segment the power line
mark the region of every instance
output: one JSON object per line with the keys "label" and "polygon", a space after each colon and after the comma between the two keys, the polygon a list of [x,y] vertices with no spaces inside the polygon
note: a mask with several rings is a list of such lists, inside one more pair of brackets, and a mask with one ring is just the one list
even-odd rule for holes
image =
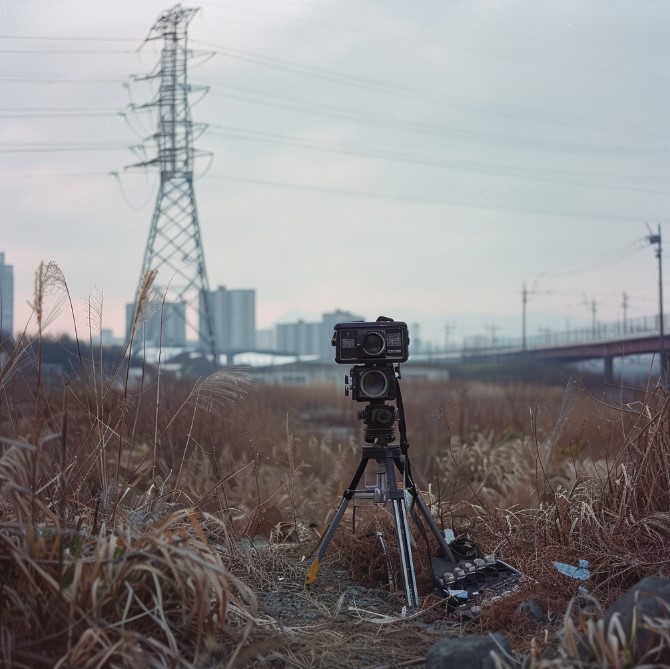
{"label": "power line", "polygon": [[46,108],[26,108],[20,109],[0,109],[0,118],[61,118],[84,117],[100,117],[123,116],[123,114],[114,110],[95,109],[73,108],[56,108],[52,109]]}
{"label": "power line", "polygon": [[[429,167],[488,174],[503,175],[507,177],[596,188],[603,188],[632,191],[657,192],[650,189],[638,189],[613,185],[587,184],[582,181],[569,181],[538,175],[536,170],[530,171],[536,174],[514,173],[515,168],[508,166],[458,162],[451,164],[436,160],[432,160],[413,155],[372,149],[368,147],[346,146],[303,140],[298,138],[254,131],[247,131],[237,128],[229,128],[228,132],[217,133],[229,138],[241,140],[290,145],[305,149],[330,152],[348,155],[353,155],[380,160],[423,165]],[[0,145],[0,153],[37,153],[129,150],[127,145],[82,145],[74,144],[62,145],[57,144],[31,145]],[[550,273],[553,275],[577,271],[571,268]],[[108,116],[119,115],[110,112]],[[4,116],[0,109],[0,117]]]}
{"label": "power line", "polygon": [[[592,182],[593,179],[632,179],[659,180],[663,177],[647,177],[590,173],[578,173],[556,170],[537,170],[525,167],[467,161],[446,161],[374,147],[319,142],[298,137],[219,126],[222,132],[216,133],[232,139],[294,146],[304,149],[324,151],[390,161],[544,182],[578,186],[661,194],[667,191],[626,185],[619,186]],[[325,117],[339,118],[377,125],[383,124],[432,136],[438,135],[474,138],[477,134],[453,128],[446,128],[436,124],[387,118],[346,109],[293,101],[289,98],[261,93],[242,87],[228,87],[268,98],[274,102],[246,99],[255,104],[278,107],[282,104],[290,109],[319,114]],[[369,89],[373,85],[395,95],[418,95],[417,99],[439,102],[436,96],[370,79],[338,73],[256,53],[217,45],[219,52],[263,65],[332,81]],[[118,150],[114,147],[27,145],[23,147],[0,145],[0,153],[21,153],[73,151]],[[120,83],[118,79],[46,77],[40,76],[28,79],[15,77],[0,77],[0,81],[19,81],[27,83]],[[33,109],[22,114],[27,118],[81,116],[88,115],[113,116],[117,112],[102,110],[43,110]],[[548,146],[545,141],[539,148],[544,151],[551,150],[602,150],[599,146],[586,147],[582,144],[575,147],[554,143]],[[98,41],[98,38],[63,38],[24,36],[16,39],[32,39]],[[4,109],[0,114],[4,118],[20,118],[22,113]],[[99,41],[136,41],[129,38],[107,38]],[[622,151],[621,147],[607,147],[607,151]],[[494,138],[498,143],[506,143],[505,138]],[[117,51],[113,53],[134,53],[129,51]],[[535,148],[525,143],[524,148]],[[469,109],[466,104],[457,107]],[[515,139],[507,143],[517,143]]]}
{"label": "power line", "polygon": [[46,153],[69,152],[84,152],[128,150],[128,145],[117,145],[65,144],[23,145],[19,146],[15,145],[6,145],[0,144],[0,153],[4,154],[15,153]]}
{"label": "power line", "polygon": [[12,172],[0,173],[0,178],[5,179],[11,179],[18,178],[22,179],[43,178],[94,178],[115,176],[112,171],[96,171],[74,172],[59,172],[55,171],[35,172],[21,172],[13,170]]}
{"label": "power line", "polygon": [[639,238],[617,249],[611,249],[597,255],[579,261],[570,265],[564,266],[555,270],[541,272],[539,276],[552,277],[557,277],[585,273],[601,269],[606,266],[619,262],[638,253],[642,250],[646,248],[646,238]]}
{"label": "power line", "polygon": [[0,49],[0,54],[14,55],[19,54],[36,54],[59,55],[101,55],[124,54],[135,54],[136,52],[132,50],[103,50],[99,49],[95,50],[91,49],[64,50],[54,49]]}
{"label": "power line", "polygon": [[[352,145],[332,144],[272,133],[217,125],[211,126],[223,130],[217,134],[233,139],[287,145],[310,150],[323,151],[348,155],[355,155],[372,159],[389,161],[483,174],[489,174],[527,180],[554,183],[592,188],[599,188],[651,193],[662,193],[666,192],[650,189],[636,188],[629,186],[587,183],[583,180],[562,179],[548,172],[543,175],[536,169],[532,170],[521,167],[460,161],[451,163],[410,154],[406,154],[370,147]],[[64,145],[0,145],[0,153],[22,153],[76,151],[115,150],[128,147]],[[103,110],[87,110],[69,109],[51,110],[39,113],[34,109],[23,109],[23,115],[34,117],[47,117],[61,114],[66,117],[73,116],[124,116],[118,112]],[[21,115],[0,110],[0,117],[20,117]]]}
{"label": "power line", "polygon": [[95,77],[47,76],[43,75],[17,75],[12,76],[0,76],[0,82],[28,84],[40,83],[57,84],[77,84],[84,83],[107,84],[119,84],[123,82],[123,78],[120,78],[114,75],[107,75]]}
{"label": "power line", "polygon": [[219,129],[211,134],[239,140],[293,146],[309,150],[329,152],[347,155],[354,155],[373,159],[432,167],[463,172],[501,176],[511,179],[519,179],[549,183],[591,188],[658,194],[666,194],[668,190],[656,190],[648,188],[638,188],[626,185],[586,183],[584,179],[595,175],[586,173],[579,179],[579,173],[571,173],[572,179],[559,177],[555,171],[501,164],[479,163],[471,161],[458,161],[448,162],[416,155],[356,145],[334,144],[261,131],[257,131],[214,124],[210,124],[210,128]]}
{"label": "power line", "polygon": [[193,42],[208,48],[213,49],[219,54],[236,59],[272,68],[322,79],[333,82],[364,89],[368,91],[372,89],[396,95],[409,96],[425,100],[434,101],[435,96],[425,94],[418,90],[386,83],[378,80],[328,70],[249,51],[198,40]]}
{"label": "power line", "polygon": [[[405,98],[409,97],[442,106],[460,109],[469,113],[475,112],[496,117],[522,118],[527,121],[527,115],[513,110],[492,109],[483,105],[463,104],[459,105],[446,101],[440,96],[430,93],[377,80],[315,67],[251,51],[200,41],[199,43],[209,48],[214,48],[217,53],[248,62],[310,77],[314,77],[335,83],[381,92]],[[51,41],[99,41],[144,43],[141,39],[135,40],[131,38],[67,37],[31,36],[15,36],[1,35],[0,39],[46,40]],[[569,123],[559,118],[546,118],[542,119],[535,115],[532,121],[561,127],[587,129],[593,132],[615,132],[601,126],[594,127]],[[622,130],[616,129],[618,135],[640,136],[652,138],[649,134],[642,131]],[[130,50],[107,51],[99,50],[85,53],[120,53],[131,54],[142,53]],[[584,149],[583,145],[578,145],[571,150]],[[18,81],[14,79],[0,78],[5,81]],[[72,51],[68,52],[63,51],[59,53],[84,53]],[[58,53],[55,51],[44,51],[44,53]]]}
{"label": "power line", "polygon": [[[590,145],[583,143],[573,145],[569,145],[552,142],[545,140],[541,142],[526,142],[515,139],[508,140],[500,138],[488,139],[489,143],[502,144],[509,144],[531,150],[544,152],[567,153],[571,155],[589,155],[600,154],[606,156],[635,155],[656,154],[661,150],[670,159],[670,149],[659,149],[655,147],[647,149],[641,147],[637,147],[633,149],[608,145],[604,146]],[[472,133],[473,138],[477,133]],[[385,123],[382,119],[381,124]],[[261,133],[264,131],[257,131]]]}
{"label": "power line", "polygon": [[233,182],[267,186],[291,190],[339,195],[344,195],[370,199],[387,200],[407,202],[414,202],[423,204],[486,211],[504,212],[520,214],[540,215],[558,218],[571,218],[581,220],[595,220],[628,222],[639,221],[639,217],[589,213],[570,211],[546,210],[535,208],[525,208],[500,205],[482,205],[477,203],[455,200],[424,198],[369,191],[361,191],[324,186],[319,186],[248,177],[239,177],[227,175],[209,175],[210,178]]}
{"label": "power line", "polygon": [[112,42],[126,42],[138,44],[143,41],[142,37],[133,38],[125,37],[118,37],[98,36],[94,37],[74,36],[33,35],[14,35],[0,34],[0,39],[8,39],[24,41],[31,40],[54,41],[79,41]]}
{"label": "power line", "polygon": [[[220,54],[235,59],[304,76],[308,76],[368,91],[373,90],[405,99],[409,98],[426,102],[445,108],[456,109],[469,113],[477,113],[487,116],[510,118],[526,122],[528,118],[527,113],[514,110],[493,109],[489,106],[478,104],[457,104],[447,101],[441,96],[411,88],[387,83],[376,79],[366,78],[302,64],[297,62],[208,42],[195,40],[194,42],[214,50]],[[592,132],[601,132],[608,130],[601,125],[593,126],[575,125],[558,118],[540,118],[537,114],[533,116],[533,122],[571,129],[587,129]],[[637,135],[640,131],[627,131],[627,134]],[[623,134],[618,129],[617,134]]]}
{"label": "power line", "polygon": [[[321,104],[299,100],[257,90],[246,86],[223,84],[211,86],[211,96],[240,100],[264,106],[318,115],[327,118],[339,118],[377,125],[381,124],[398,129],[427,134],[438,134],[450,137],[473,138],[482,139],[481,132],[469,131],[458,128],[404,118],[384,117],[341,107],[330,104]],[[629,132],[616,130],[616,135],[621,136],[642,137],[655,141],[668,141],[664,136],[655,134],[638,132]],[[260,100],[243,95],[217,92],[217,87],[249,94],[256,97],[265,98]],[[598,132],[614,132],[599,127]]]}
{"label": "power line", "polygon": [[[329,113],[321,112],[318,105],[292,104],[285,104],[269,103],[242,96],[224,95],[228,99],[239,99],[266,106],[278,108],[286,108],[328,117],[342,118],[375,125],[385,125],[430,135],[434,134],[461,137],[474,137],[481,139],[480,133],[469,132],[420,122],[390,119],[358,112],[348,112],[341,110]],[[572,150],[584,151],[603,150],[598,147],[591,147],[581,144],[575,147],[566,147]],[[41,117],[50,115],[50,111],[45,110],[43,115],[34,110],[30,110],[24,115],[32,117]],[[507,140],[503,138],[489,138],[488,141],[494,141],[498,143],[519,144],[518,140]],[[84,112],[60,112],[54,112],[59,116],[65,116],[69,114],[76,116],[84,115]],[[105,113],[97,111],[88,115],[110,116],[116,113],[112,111]],[[635,188],[628,186],[625,189],[640,192],[657,192],[652,190]],[[559,180],[560,183],[573,183],[577,185],[583,185],[582,181],[576,182],[564,178]],[[558,145],[554,147],[549,147],[550,150],[566,150],[565,146]],[[1,116],[15,118],[20,116],[11,114],[9,110]],[[620,150],[615,147],[608,147],[607,151],[614,152]],[[547,149],[546,142],[542,145],[542,151]],[[73,80],[87,83],[88,79]],[[501,166],[503,170],[508,170],[510,166]],[[66,80],[59,78],[53,80],[60,82]],[[543,180],[551,182],[555,177]],[[245,87],[231,87],[243,90]],[[610,187],[606,186],[594,185],[593,187]],[[592,173],[588,176],[599,176]],[[102,83],[96,79],[94,83]],[[653,177],[658,180],[662,177]],[[532,148],[526,143],[527,148]],[[119,82],[112,80],[114,84]],[[612,178],[609,174],[606,178]],[[639,175],[634,176],[639,179]]]}

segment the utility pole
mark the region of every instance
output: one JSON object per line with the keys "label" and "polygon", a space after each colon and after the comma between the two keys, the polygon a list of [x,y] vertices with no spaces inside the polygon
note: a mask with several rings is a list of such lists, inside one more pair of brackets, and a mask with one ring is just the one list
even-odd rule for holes
{"label": "utility pole", "polygon": [[447,353],[449,348],[449,340],[451,332],[456,328],[454,327],[456,326],[447,324],[444,329],[445,331],[445,353]]}
{"label": "utility pole", "polygon": [[155,288],[161,292],[166,309],[164,318],[175,321],[184,320],[180,327],[185,342],[188,333],[197,333],[199,342],[217,363],[210,294],[193,185],[194,158],[196,154],[193,144],[195,127],[200,134],[206,127],[192,122],[189,95],[197,89],[188,83],[187,64],[191,54],[187,46],[188,26],[198,9],[184,8],[178,4],[160,15],[145,41],[162,40],[163,44],[159,63],[152,73],[137,80],[158,80],[155,98],[149,103],[133,107],[134,110],[152,110],[156,112],[157,128],[151,138],[156,144],[155,158],[130,166],[159,168],[160,184],[144,256],[135,302],[136,310],[143,278],[153,269],[157,272]]}
{"label": "utility pole", "polygon": [[528,292],[526,287],[526,283],[524,281],[522,288],[522,351],[525,352],[527,344],[526,335],[527,319],[527,312]]}
{"label": "utility pole", "polygon": [[592,318],[592,338],[594,339],[596,338],[597,320],[596,315],[597,311],[597,307],[596,303],[595,298],[592,298],[591,306]]}
{"label": "utility pole", "polygon": [[661,385],[664,389],[668,389],[668,368],[669,368],[664,339],[664,323],[663,300],[662,260],[662,248],[661,229],[659,223],[656,235],[650,233],[647,238],[649,244],[656,246],[656,250],[655,255],[658,261],[659,303],[659,330],[660,340],[659,344],[661,363]]}
{"label": "utility pole", "polygon": [[528,290],[525,281],[522,286],[522,350],[524,353],[527,349],[527,306],[531,297],[539,294],[543,294],[547,295],[552,294],[552,291],[538,291],[536,287],[537,285],[537,279],[533,285],[532,289]]}
{"label": "utility pole", "polygon": [[594,340],[596,336],[597,326],[597,304],[595,299],[593,296],[590,302],[587,299],[585,294],[583,294],[582,299],[582,303],[591,314],[591,336]]}
{"label": "utility pole", "polygon": [[492,326],[486,326],[485,329],[490,332],[491,342],[490,344],[491,348],[495,348],[496,342],[496,333],[500,328],[500,326],[490,325]]}
{"label": "utility pole", "polygon": [[623,335],[627,335],[627,318],[628,298],[627,294],[624,290],[622,299],[623,319]]}

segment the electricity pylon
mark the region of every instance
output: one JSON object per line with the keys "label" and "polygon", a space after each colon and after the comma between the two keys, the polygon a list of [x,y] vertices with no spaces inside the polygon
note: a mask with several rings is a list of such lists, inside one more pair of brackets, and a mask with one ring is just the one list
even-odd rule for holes
{"label": "electricity pylon", "polygon": [[200,133],[205,130],[205,125],[192,123],[189,96],[196,89],[188,84],[187,65],[190,55],[187,45],[188,24],[198,10],[176,6],[160,15],[145,41],[164,40],[160,60],[152,73],[137,80],[159,80],[159,87],[152,102],[133,108],[155,110],[157,117],[157,130],[152,136],[157,148],[156,157],[130,167],[157,167],[160,172],[160,183],[135,300],[136,307],[144,277],[151,271],[157,271],[154,287],[169,308],[164,311],[164,318],[185,320],[184,339],[191,333],[196,332],[201,343],[216,357],[209,289],[193,185],[193,167],[195,155],[205,155],[195,151],[193,144],[195,128]]}

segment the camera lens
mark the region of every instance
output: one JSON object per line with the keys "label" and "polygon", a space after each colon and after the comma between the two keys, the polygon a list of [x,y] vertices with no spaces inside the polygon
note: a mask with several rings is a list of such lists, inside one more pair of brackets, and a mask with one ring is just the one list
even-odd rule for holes
{"label": "camera lens", "polygon": [[361,348],[368,356],[379,356],[385,351],[386,342],[382,335],[377,332],[372,331],[367,333],[362,337]]}
{"label": "camera lens", "polygon": [[381,370],[372,368],[374,369],[366,369],[361,372],[359,380],[359,387],[362,395],[369,398],[384,398],[388,396],[389,386],[388,376]]}
{"label": "camera lens", "polygon": [[391,425],[395,420],[395,414],[387,407],[382,407],[376,411],[373,415],[373,421],[381,425]]}

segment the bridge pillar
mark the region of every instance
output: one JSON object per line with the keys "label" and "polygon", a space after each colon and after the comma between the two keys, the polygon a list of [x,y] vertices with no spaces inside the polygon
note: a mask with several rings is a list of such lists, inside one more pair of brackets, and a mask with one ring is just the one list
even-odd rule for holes
{"label": "bridge pillar", "polygon": [[604,356],[604,379],[606,383],[612,383],[614,380],[613,368],[613,364],[614,356]]}

